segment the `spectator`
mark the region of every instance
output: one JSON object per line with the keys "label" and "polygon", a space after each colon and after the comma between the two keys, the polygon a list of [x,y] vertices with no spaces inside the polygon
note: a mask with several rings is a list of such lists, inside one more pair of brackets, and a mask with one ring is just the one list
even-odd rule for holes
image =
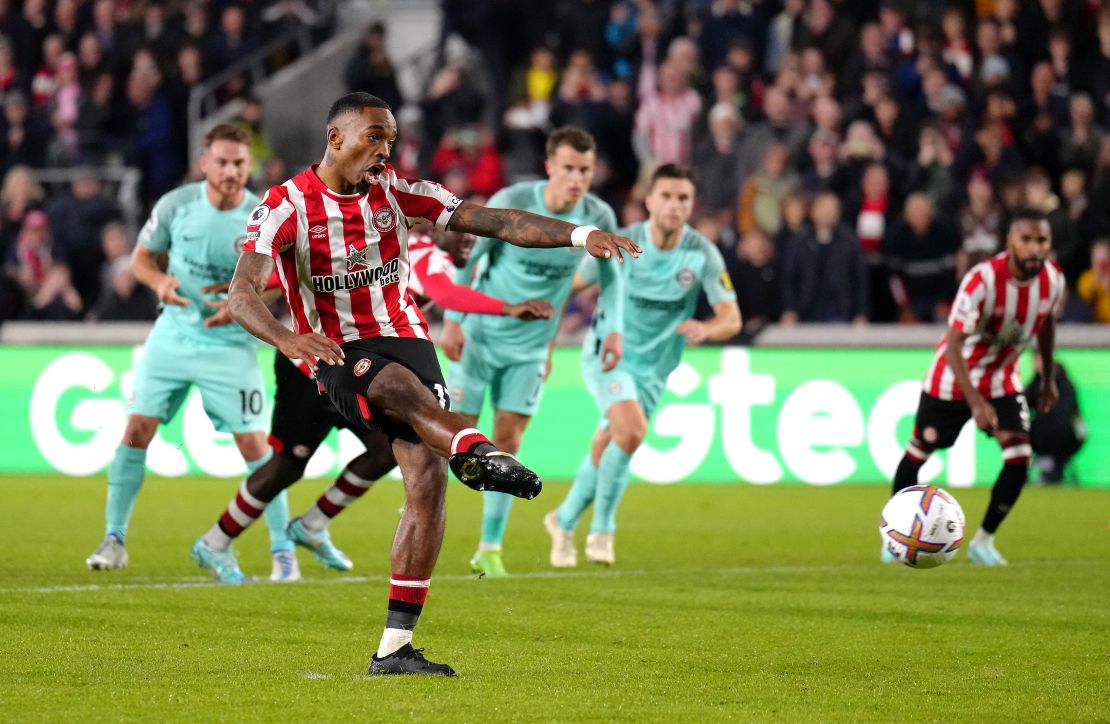
{"label": "spectator", "polygon": [[998,253],[1001,247],[1002,233],[1003,211],[996,199],[989,179],[983,171],[976,171],[970,177],[966,186],[967,200],[959,215],[962,240],[960,249],[957,255],[956,276],[961,278],[975,265]]}
{"label": "spectator", "polygon": [[503,185],[501,156],[497,149],[489,132],[473,125],[448,131],[432,159],[432,174],[438,178],[444,178],[451,170],[464,174],[466,193],[451,186],[458,193],[466,195],[476,193],[488,197],[500,190]]}
{"label": "spectator", "polygon": [[808,233],[809,201],[807,196],[799,191],[786,196],[782,204],[782,224],[778,232],[773,238],[774,242],[776,259],[781,262],[784,250],[792,244],[801,242]]}
{"label": "spectator", "polygon": [[49,218],[41,211],[35,210],[27,213],[20,227],[16,242],[5,258],[5,265],[11,278],[17,282],[23,300],[13,305],[16,309],[23,308],[38,293],[55,261],[50,234]]}
{"label": "spectator", "polygon": [[775,258],[775,247],[765,233],[756,228],[744,234],[734,254],[726,255],[726,264],[737,290],[738,300],[744,321],[744,329],[741,335],[741,341],[749,341],[758,335],[766,325],[777,322],[781,313],[781,306],[778,271]]}
{"label": "spectator", "polygon": [[744,137],[741,147],[741,164],[738,172],[741,178],[747,178],[760,164],[766,147],[773,143],[781,143],[788,149],[791,162],[797,161],[809,138],[808,124],[791,118],[789,100],[784,91],[772,86],[765,91],[763,106],[764,120],[751,127]]}
{"label": "spectator", "polygon": [[133,274],[129,256],[109,263],[105,267],[107,281],[104,287],[104,292],[90,315],[90,319],[98,321],[143,321],[156,319],[157,313],[157,301],[147,287],[138,283]]}
{"label": "spectator", "polygon": [[811,210],[812,229],[799,241],[782,249],[782,323],[791,325],[801,322],[832,322],[865,324],[868,316],[868,291],[865,265],[858,239],[840,220],[840,202],[836,195],[826,192],[815,198]]}
{"label": "spectator", "polygon": [[642,161],[651,164],[673,163],[688,164],[692,158],[691,133],[700,112],[701,101],[698,95],[690,86],[687,72],[677,60],[667,60],[658,69],[658,88],[641,88],[641,102],[636,115],[636,146]]}
{"label": "spectator", "polygon": [[77,40],[79,33],[79,14],[80,8],[78,0],[57,0],[54,5],[53,19],[55,32],[62,36],[67,47],[71,47]]}
{"label": "spectator", "polygon": [[[210,36],[205,53],[205,63],[207,67],[227,69],[250,55],[258,46],[258,41],[248,27],[245,13],[242,7],[230,3],[221,11],[219,28]],[[244,92],[246,80],[240,77],[232,80],[223,86],[222,91],[225,97],[234,97]]]}
{"label": "spectator", "polygon": [[133,72],[128,77],[126,90],[127,98],[126,113],[132,124],[126,136],[129,140],[126,152],[128,162],[140,168],[143,173],[142,196],[144,203],[150,203],[173,187],[177,181],[179,172],[178,159],[180,151],[174,146],[175,134],[172,109],[160,90],[158,77],[145,73]]}
{"label": "spectator", "polygon": [[242,99],[242,106],[239,117],[234,121],[246,130],[250,138],[250,150],[252,162],[251,176],[256,179],[261,172],[264,163],[274,156],[274,150],[268,133],[264,126],[264,114],[261,100],[257,96],[248,95]]}
{"label": "spectator", "polygon": [[848,217],[857,219],[855,229],[867,267],[868,285],[870,292],[870,321],[889,323],[897,320],[897,309],[890,292],[890,277],[881,253],[882,240],[895,218],[897,207],[891,191],[890,175],[885,166],[877,162],[869,165],[864,170],[854,204],[849,207],[853,212]]}
{"label": "spectator", "polygon": [[958,189],[952,169],[955,157],[938,128],[927,124],[920,130],[919,149],[915,162],[911,167],[908,185],[910,191],[923,194],[936,206],[946,210],[951,210],[956,201]]}
{"label": "spectator", "polygon": [[25,166],[14,166],[4,176],[0,192],[0,260],[7,259],[15,247],[17,238],[28,214],[40,209],[45,197],[44,190],[35,177],[31,169]]}
{"label": "spectator", "polygon": [[1044,170],[1039,168],[1032,168],[1024,175],[1022,192],[1024,205],[1044,213],[1051,228],[1054,244],[1054,252],[1063,269],[1070,284],[1074,284],[1076,275],[1086,260],[1086,250],[1081,249],[1069,218],[1059,197],[1053,192],[1050,178]]}
{"label": "spectator", "polygon": [[809,196],[815,196],[821,192],[830,191],[841,194],[845,187],[844,174],[838,163],[838,136],[833,132],[823,128],[818,128],[811,137],[807,149],[810,167],[801,180],[801,187]]}
{"label": "spectator", "polygon": [[51,199],[46,208],[54,235],[54,248],[71,267],[73,282],[82,298],[94,302],[99,293],[100,269],[104,261],[101,239],[101,231],[104,226],[118,217],[117,208],[102,195],[102,184],[94,169],[86,167],[76,169],[76,177],[68,194]]}
{"label": "spectator", "polygon": [[23,72],[18,65],[15,56],[12,40],[6,36],[0,35],[0,95],[6,94],[14,90],[23,90],[27,84]]}
{"label": "spectator", "polygon": [[956,289],[955,260],[960,244],[959,232],[943,218],[937,218],[935,206],[927,195],[915,192],[906,201],[903,219],[895,224],[884,239],[882,249],[894,277],[895,298],[901,309],[901,321],[933,322],[946,320],[948,312],[948,304]]}
{"label": "spectator", "polygon": [[345,78],[349,92],[359,91],[371,93],[387,102],[393,110],[394,114],[398,113],[403,103],[395,69],[388,55],[387,48],[386,28],[382,23],[376,22],[368,29],[362,45],[348,62],[345,71]]}
{"label": "spectator", "polygon": [[708,137],[701,142],[695,153],[695,167],[699,173],[698,200],[702,211],[716,217],[725,224],[732,224],[740,188],[740,179],[737,172],[739,161],[741,120],[736,108],[728,102],[720,101],[710,109],[708,121],[709,130]]}
{"label": "spectator", "polygon": [[763,68],[768,74],[774,74],[778,72],[785,56],[794,45],[794,38],[799,32],[806,8],[806,0],[785,0],[781,12],[772,19],[768,34]]}
{"label": "spectator", "polygon": [[954,68],[962,85],[966,85],[970,80],[973,72],[974,58],[970,42],[967,35],[965,19],[961,10],[951,6],[944,12],[941,23],[944,39],[944,48],[942,52],[942,58],[948,66]]}
{"label": "spectator", "polygon": [[741,187],[738,214],[738,229],[742,234],[757,228],[771,235],[776,234],[780,229],[782,222],[781,210],[783,199],[801,187],[799,176],[788,167],[788,150],[783,144],[773,144],[766,149],[762,166],[759,171],[748,178]]}
{"label": "spectator", "polygon": [[65,264],[55,263],[48,268],[42,282],[30,297],[30,318],[45,321],[75,321],[80,319],[84,304],[80,295],[72,284],[70,269]]}
{"label": "spectator", "polygon": [[54,34],[46,37],[42,44],[42,62],[32,78],[31,85],[31,104],[34,109],[44,108],[54,95],[56,87],[55,77],[57,72],[57,65],[65,50],[64,43],[60,35]]}
{"label": "spectator", "polygon": [[428,148],[433,149],[438,146],[445,131],[450,128],[459,127],[479,122],[483,114],[484,102],[482,94],[475,84],[470,74],[464,74],[462,66],[452,62],[436,71],[429,82],[424,98],[421,102],[426,136],[425,140]]}
{"label": "spectator", "polygon": [[1100,324],[1110,324],[1110,239],[1102,238],[1094,242],[1091,249],[1090,267],[1079,276],[1077,287],[1078,296],[1091,308],[1093,320]]}
{"label": "spectator", "polygon": [[55,166],[69,166],[76,162],[79,152],[79,136],[77,128],[82,97],[82,91],[78,78],[78,65],[76,57],[69,53],[65,53],[58,59],[55,91],[47,107],[54,130],[54,138],[48,153],[48,161]]}
{"label": "spectator", "polygon": [[759,4],[744,2],[737,0],[722,0],[713,5],[710,13],[702,18],[702,36],[700,40],[706,66],[713,69],[722,64],[730,46],[736,40],[743,40],[750,44],[757,53],[762,54],[762,47],[767,31],[767,21]]}
{"label": "spectator", "polygon": [[0,121],[0,138],[4,142],[0,149],[0,170],[5,171],[16,165],[35,167],[44,165],[46,148],[50,134],[49,129],[36,118],[31,116],[26,96],[20,90],[12,90],[3,95],[3,117]]}
{"label": "spectator", "polygon": [[1104,134],[1095,122],[1095,108],[1090,96],[1083,92],[1072,96],[1070,103],[1070,129],[1061,129],[1059,144],[1059,167],[1064,168],[1072,167],[1081,169],[1088,174],[1093,172]]}
{"label": "spectator", "polygon": [[101,271],[99,289],[104,290],[110,289],[113,282],[113,273],[111,269],[112,265],[124,259],[129,264],[132,251],[132,245],[122,224],[114,221],[105,225],[100,233],[102,254],[104,260],[100,267]]}
{"label": "spectator", "polygon": [[116,77],[116,70],[106,61],[98,38],[95,33],[89,32],[82,35],[78,43],[77,54],[80,78],[83,85],[87,85],[91,79],[102,73],[108,73]]}
{"label": "spectator", "polygon": [[114,96],[116,87],[113,75],[104,71],[93,80],[87,93],[82,95],[76,128],[79,141],[79,155],[88,158],[98,158],[115,149],[117,144],[116,131],[122,123],[118,115]]}

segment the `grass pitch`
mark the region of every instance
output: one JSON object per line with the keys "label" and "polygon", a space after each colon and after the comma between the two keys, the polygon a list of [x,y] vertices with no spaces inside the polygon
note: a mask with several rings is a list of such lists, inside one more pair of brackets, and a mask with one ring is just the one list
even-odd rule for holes
{"label": "grass pitch", "polygon": [[[89,572],[83,562],[100,540],[104,490],[102,479],[2,478],[6,549],[0,560],[0,721],[250,720],[599,721],[880,721],[1108,721],[1110,710],[1110,491],[1030,488],[1000,533],[999,547],[1014,563],[1007,569],[979,570],[960,557],[938,570],[920,571],[879,565],[877,524],[884,487],[633,486],[620,513],[616,567],[550,572],[541,516],[561,500],[566,486],[550,485],[538,501],[516,503],[506,546],[507,580],[478,580],[466,571],[478,532],[481,497],[452,482],[447,539],[415,642],[434,660],[450,663],[462,674],[458,679],[370,678],[364,674],[384,622],[389,546],[402,497],[398,483],[382,483],[333,525],[336,541],[356,560],[355,576],[332,575],[301,551],[306,583],[228,588],[211,585],[188,557],[189,546],[215,519],[234,490],[235,481],[150,479],[140,496],[129,538],[131,568],[118,572]],[[244,570],[264,577],[269,571],[267,531],[260,523],[238,543]],[[973,528],[983,514],[987,490],[955,491]],[[326,483],[315,480],[290,490],[294,516],[308,506]]]}

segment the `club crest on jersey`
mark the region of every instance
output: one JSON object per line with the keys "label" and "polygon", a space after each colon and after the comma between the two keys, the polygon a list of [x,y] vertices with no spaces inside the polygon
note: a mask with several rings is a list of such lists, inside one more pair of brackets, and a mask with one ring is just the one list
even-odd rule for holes
{"label": "club crest on jersey", "polygon": [[396,225],[396,217],[391,207],[384,207],[374,212],[373,217],[373,223],[376,230],[380,233],[385,233],[393,229]]}
{"label": "club crest on jersey", "polygon": [[269,207],[263,204],[256,207],[252,212],[249,218],[249,225],[257,226],[262,224],[268,217],[271,211]]}
{"label": "club crest on jersey", "polygon": [[355,365],[353,369],[355,376],[360,377],[364,375],[371,367],[371,360],[362,357]]}
{"label": "club crest on jersey", "polygon": [[676,276],[677,283],[684,289],[688,289],[692,288],[696,280],[696,276],[692,270],[688,269],[682,269]]}

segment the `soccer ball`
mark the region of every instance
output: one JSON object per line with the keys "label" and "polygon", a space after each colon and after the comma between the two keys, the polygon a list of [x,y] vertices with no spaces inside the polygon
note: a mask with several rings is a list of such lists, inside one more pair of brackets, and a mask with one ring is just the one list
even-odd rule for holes
{"label": "soccer ball", "polygon": [[913,568],[933,568],[943,564],[955,556],[963,541],[965,533],[965,518],[961,507],[952,495],[932,485],[917,485],[902,490],[890,498],[883,509],[880,524],[880,531],[884,552],[893,556],[895,560]]}

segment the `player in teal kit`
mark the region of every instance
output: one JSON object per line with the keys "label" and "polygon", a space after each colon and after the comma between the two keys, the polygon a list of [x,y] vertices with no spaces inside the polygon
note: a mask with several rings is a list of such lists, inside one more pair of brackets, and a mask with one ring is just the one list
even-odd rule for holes
{"label": "player in teal kit", "polygon": [[[574,484],[559,509],[548,514],[543,521],[552,539],[551,564],[556,567],[573,567],[578,563],[573,530],[591,502],[595,509],[586,547],[587,560],[608,565],[615,562],[614,543],[616,509],[628,483],[630,459],[643,440],[651,416],[665,388],[669,374],[678,366],[685,344],[730,339],[740,331],[741,320],[735,294],[718,248],[686,223],[692,213],[696,190],[692,170],[668,163],[655,170],[646,200],[649,221],[620,230],[645,249],[637,263],[621,267],[624,278],[624,354],[617,368],[606,371],[601,360],[599,339],[608,332],[607,320],[598,318],[583,343],[582,370],[588,388],[603,414],[590,451],[580,465]],[[713,308],[714,316],[702,322],[691,318],[702,289]],[[596,266],[584,260],[575,285],[584,287],[596,280]]]}
{"label": "player in teal kit", "polygon": [[[499,449],[517,454],[525,428],[538,407],[549,366],[551,344],[558,327],[559,315],[545,321],[529,322],[491,316],[469,315],[460,323],[463,315],[448,313],[440,345],[452,362],[447,379],[453,410],[477,420],[488,389],[495,412],[493,442]],[[589,192],[597,153],[593,138],[585,130],[566,126],[553,132],[547,140],[546,181],[523,182],[506,188],[491,197],[489,206],[525,210],[584,226],[614,231],[617,217],[609,206]],[[483,293],[503,299],[544,299],[560,311],[568,300],[576,270],[586,254],[578,249],[522,250],[498,240],[485,238],[477,243],[466,266],[459,270],[456,283],[473,285]],[[489,576],[506,576],[500,552],[512,499],[503,493],[486,492],[480,545],[471,563],[473,569]],[[621,281],[615,261],[607,260],[597,266],[601,289],[600,309],[604,309],[609,332],[602,340],[600,354],[609,370],[618,363],[621,352]]]}
{"label": "player in teal kit", "polygon": [[[161,197],[140,233],[132,262],[135,276],[154,291],[164,307],[147,340],[144,352],[135,372],[134,397],[123,439],[109,468],[105,538],[86,563],[93,571],[127,567],[126,532],[135,500],[143,482],[147,450],[159,425],[173,419],[192,385],[199,387],[205,411],[217,430],[230,433],[251,472],[269,460],[262,382],[255,338],[231,320],[224,295],[216,293],[232,277],[243,245],[248,218],[260,200],[245,189],[251,164],[248,135],[238,126],[220,123],[207,133],[200,163],[206,180],[181,187]],[[274,561],[272,580],[290,581],[300,577],[292,543],[284,531],[290,516],[285,498],[266,509]],[[159,259],[164,253],[169,258],[163,272]]]}

